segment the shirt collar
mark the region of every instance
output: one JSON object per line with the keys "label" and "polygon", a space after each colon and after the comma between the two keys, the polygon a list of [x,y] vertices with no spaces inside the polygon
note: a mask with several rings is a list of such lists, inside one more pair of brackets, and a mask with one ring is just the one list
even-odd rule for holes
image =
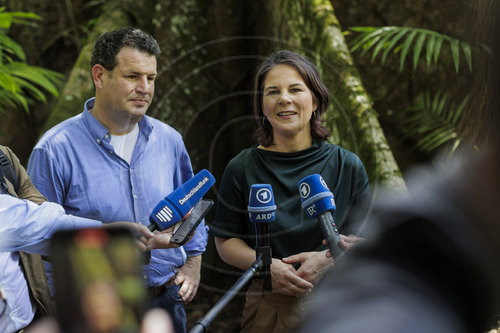
{"label": "shirt collar", "polygon": [[[93,108],[95,101],[95,96],[86,101],[84,106],[83,115],[84,122],[92,136],[94,140],[99,143],[102,141],[109,143],[111,138],[111,136],[106,128],[91,114],[89,110]],[[146,139],[148,139],[153,129],[153,125],[149,117],[145,116],[138,123],[141,134],[145,136]]]}

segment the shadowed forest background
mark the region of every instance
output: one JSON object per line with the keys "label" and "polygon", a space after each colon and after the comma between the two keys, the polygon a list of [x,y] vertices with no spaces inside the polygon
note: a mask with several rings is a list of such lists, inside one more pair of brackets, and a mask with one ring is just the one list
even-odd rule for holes
{"label": "shadowed forest background", "polygon": [[[42,20],[32,20],[37,26],[14,24],[5,32],[24,49],[27,64],[49,69],[62,74],[58,97],[46,92],[46,104],[30,96],[28,108],[8,106],[0,110],[0,143],[11,147],[25,165],[36,141],[43,132],[57,123],[82,111],[84,101],[94,95],[90,72],[90,50],[94,39],[102,32],[123,26],[137,26],[150,33],[158,40],[162,53],[159,59],[155,96],[148,114],[170,124],[182,134],[195,171],[206,168],[219,180],[228,161],[242,149],[254,144],[252,109],[253,76],[260,60],[275,50],[288,49],[304,54],[316,64],[331,92],[332,104],[324,118],[334,142],[358,154],[366,166],[374,192],[382,185],[404,188],[404,177],[417,164],[430,161],[437,153],[447,154],[461,147],[464,142],[474,143],[477,135],[467,103],[475,68],[475,56],[485,51],[474,43],[472,22],[476,16],[475,2],[467,0],[263,0],[246,1],[216,0],[196,1],[96,0],[92,1],[0,0],[0,5],[8,12],[22,11],[38,14]],[[242,273],[222,263],[210,238],[207,253],[203,256],[202,279],[197,297],[188,307],[188,328],[212,306]],[[243,296],[238,296],[210,327],[212,332],[238,332]],[[400,30],[359,42],[360,29],[349,29],[360,26],[381,27],[412,27],[436,32],[440,35],[427,34],[420,30],[402,35],[384,57],[383,53],[397,37]],[[216,200],[217,184],[208,196]],[[400,61],[406,51],[405,62]]]}

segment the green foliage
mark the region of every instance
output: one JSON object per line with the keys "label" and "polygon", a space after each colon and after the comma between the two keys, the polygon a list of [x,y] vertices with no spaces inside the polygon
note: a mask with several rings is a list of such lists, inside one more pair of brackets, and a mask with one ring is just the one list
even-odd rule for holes
{"label": "green foliage", "polygon": [[450,153],[455,152],[462,142],[458,130],[459,120],[466,105],[469,99],[468,95],[465,97],[457,108],[450,107],[451,102],[448,94],[444,93],[436,93],[433,97],[430,92],[426,92],[419,95],[414,102],[412,106],[403,112],[404,121],[406,133],[406,137],[417,138],[416,148],[423,151],[430,152],[446,144],[451,144],[450,149]]}
{"label": "green foliage", "polygon": [[[381,54],[380,60],[383,65],[391,52],[395,54],[399,53],[399,71],[403,70],[407,56],[412,53],[413,67],[415,71],[423,56],[426,66],[438,63],[442,49],[448,46],[451,55],[455,70],[458,74],[460,66],[461,53],[470,71],[472,71],[472,55],[471,46],[465,42],[437,32],[425,29],[406,27],[388,26],[384,27],[353,27],[349,30],[360,34],[349,44],[352,52],[360,50],[362,55],[370,51],[372,63]],[[416,140],[415,149],[429,153],[445,145],[450,145],[451,154],[460,146],[462,141],[459,134],[459,124],[462,113],[468,100],[468,95],[455,109],[448,93],[437,93],[433,96],[429,91],[417,97],[410,108],[406,109],[402,114],[404,118],[402,131],[405,133],[404,137]],[[482,46],[487,53],[487,48]]]}
{"label": "green foliage", "polygon": [[460,62],[460,56],[461,50],[470,71],[472,70],[471,49],[469,44],[452,37],[433,31],[425,29],[406,27],[387,26],[385,27],[353,27],[349,29],[360,34],[351,42],[351,52],[362,50],[362,55],[372,49],[372,62],[376,59],[377,55],[383,50],[380,63],[384,64],[388,55],[391,51],[395,54],[400,52],[400,71],[403,70],[406,58],[411,49],[413,49],[413,68],[416,69],[422,56],[425,56],[425,61],[428,66],[432,63],[437,63],[443,46],[448,45],[450,49],[455,69],[458,74]]}
{"label": "green foliage", "polygon": [[38,20],[41,18],[34,13],[18,12],[6,12],[4,7],[0,7],[0,111],[9,108],[13,109],[22,108],[25,112],[29,112],[29,105],[34,100],[46,102],[46,92],[54,96],[58,96],[58,90],[57,85],[61,82],[63,75],[46,69],[26,64],[26,56],[20,45],[10,38],[7,34],[12,24],[20,24],[30,26],[35,26],[34,20]]}

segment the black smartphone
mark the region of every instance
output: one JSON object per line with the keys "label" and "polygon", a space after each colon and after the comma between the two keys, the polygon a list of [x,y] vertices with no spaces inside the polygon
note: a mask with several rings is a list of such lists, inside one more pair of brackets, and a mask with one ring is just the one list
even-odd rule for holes
{"label": "black smartphone", "polygon": [[190,238],[194,232],[197,227],[209,211],[214,204],[213,200],[207,199],[202,199],[194,206],[189,215],[185,220],[180,223],[178,223],[174,229],[173,235],[171,239],[171,243],[182,245],[186,243]]}
{"label": "black smartphone", "polygon": [[90,228],[86,229],[59,231],[54,234],[51,241],[51,260],[54,271],[57,316],[62,332],[116,332],[120,333],[131,332],[138,332],[144,308],[145,289],[140,273],[140,255],[131,232],[127,229],[117,228]]}

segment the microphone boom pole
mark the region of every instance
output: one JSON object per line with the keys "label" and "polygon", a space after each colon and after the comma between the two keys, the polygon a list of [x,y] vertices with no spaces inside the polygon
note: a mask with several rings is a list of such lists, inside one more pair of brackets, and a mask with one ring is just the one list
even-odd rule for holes
{"label": "microphone boom pole", "polygon": [[257,258],[257,259],[250,267],[233,285],[219,300],[207,313],[207,314],[196,322],[189,332],[190,333],[196,333],[205,332],[208,328],[210,324],[215,318],[245,285],[248,281],[252,279],[262,267],[263,263],[262,258],[262,253]]}

